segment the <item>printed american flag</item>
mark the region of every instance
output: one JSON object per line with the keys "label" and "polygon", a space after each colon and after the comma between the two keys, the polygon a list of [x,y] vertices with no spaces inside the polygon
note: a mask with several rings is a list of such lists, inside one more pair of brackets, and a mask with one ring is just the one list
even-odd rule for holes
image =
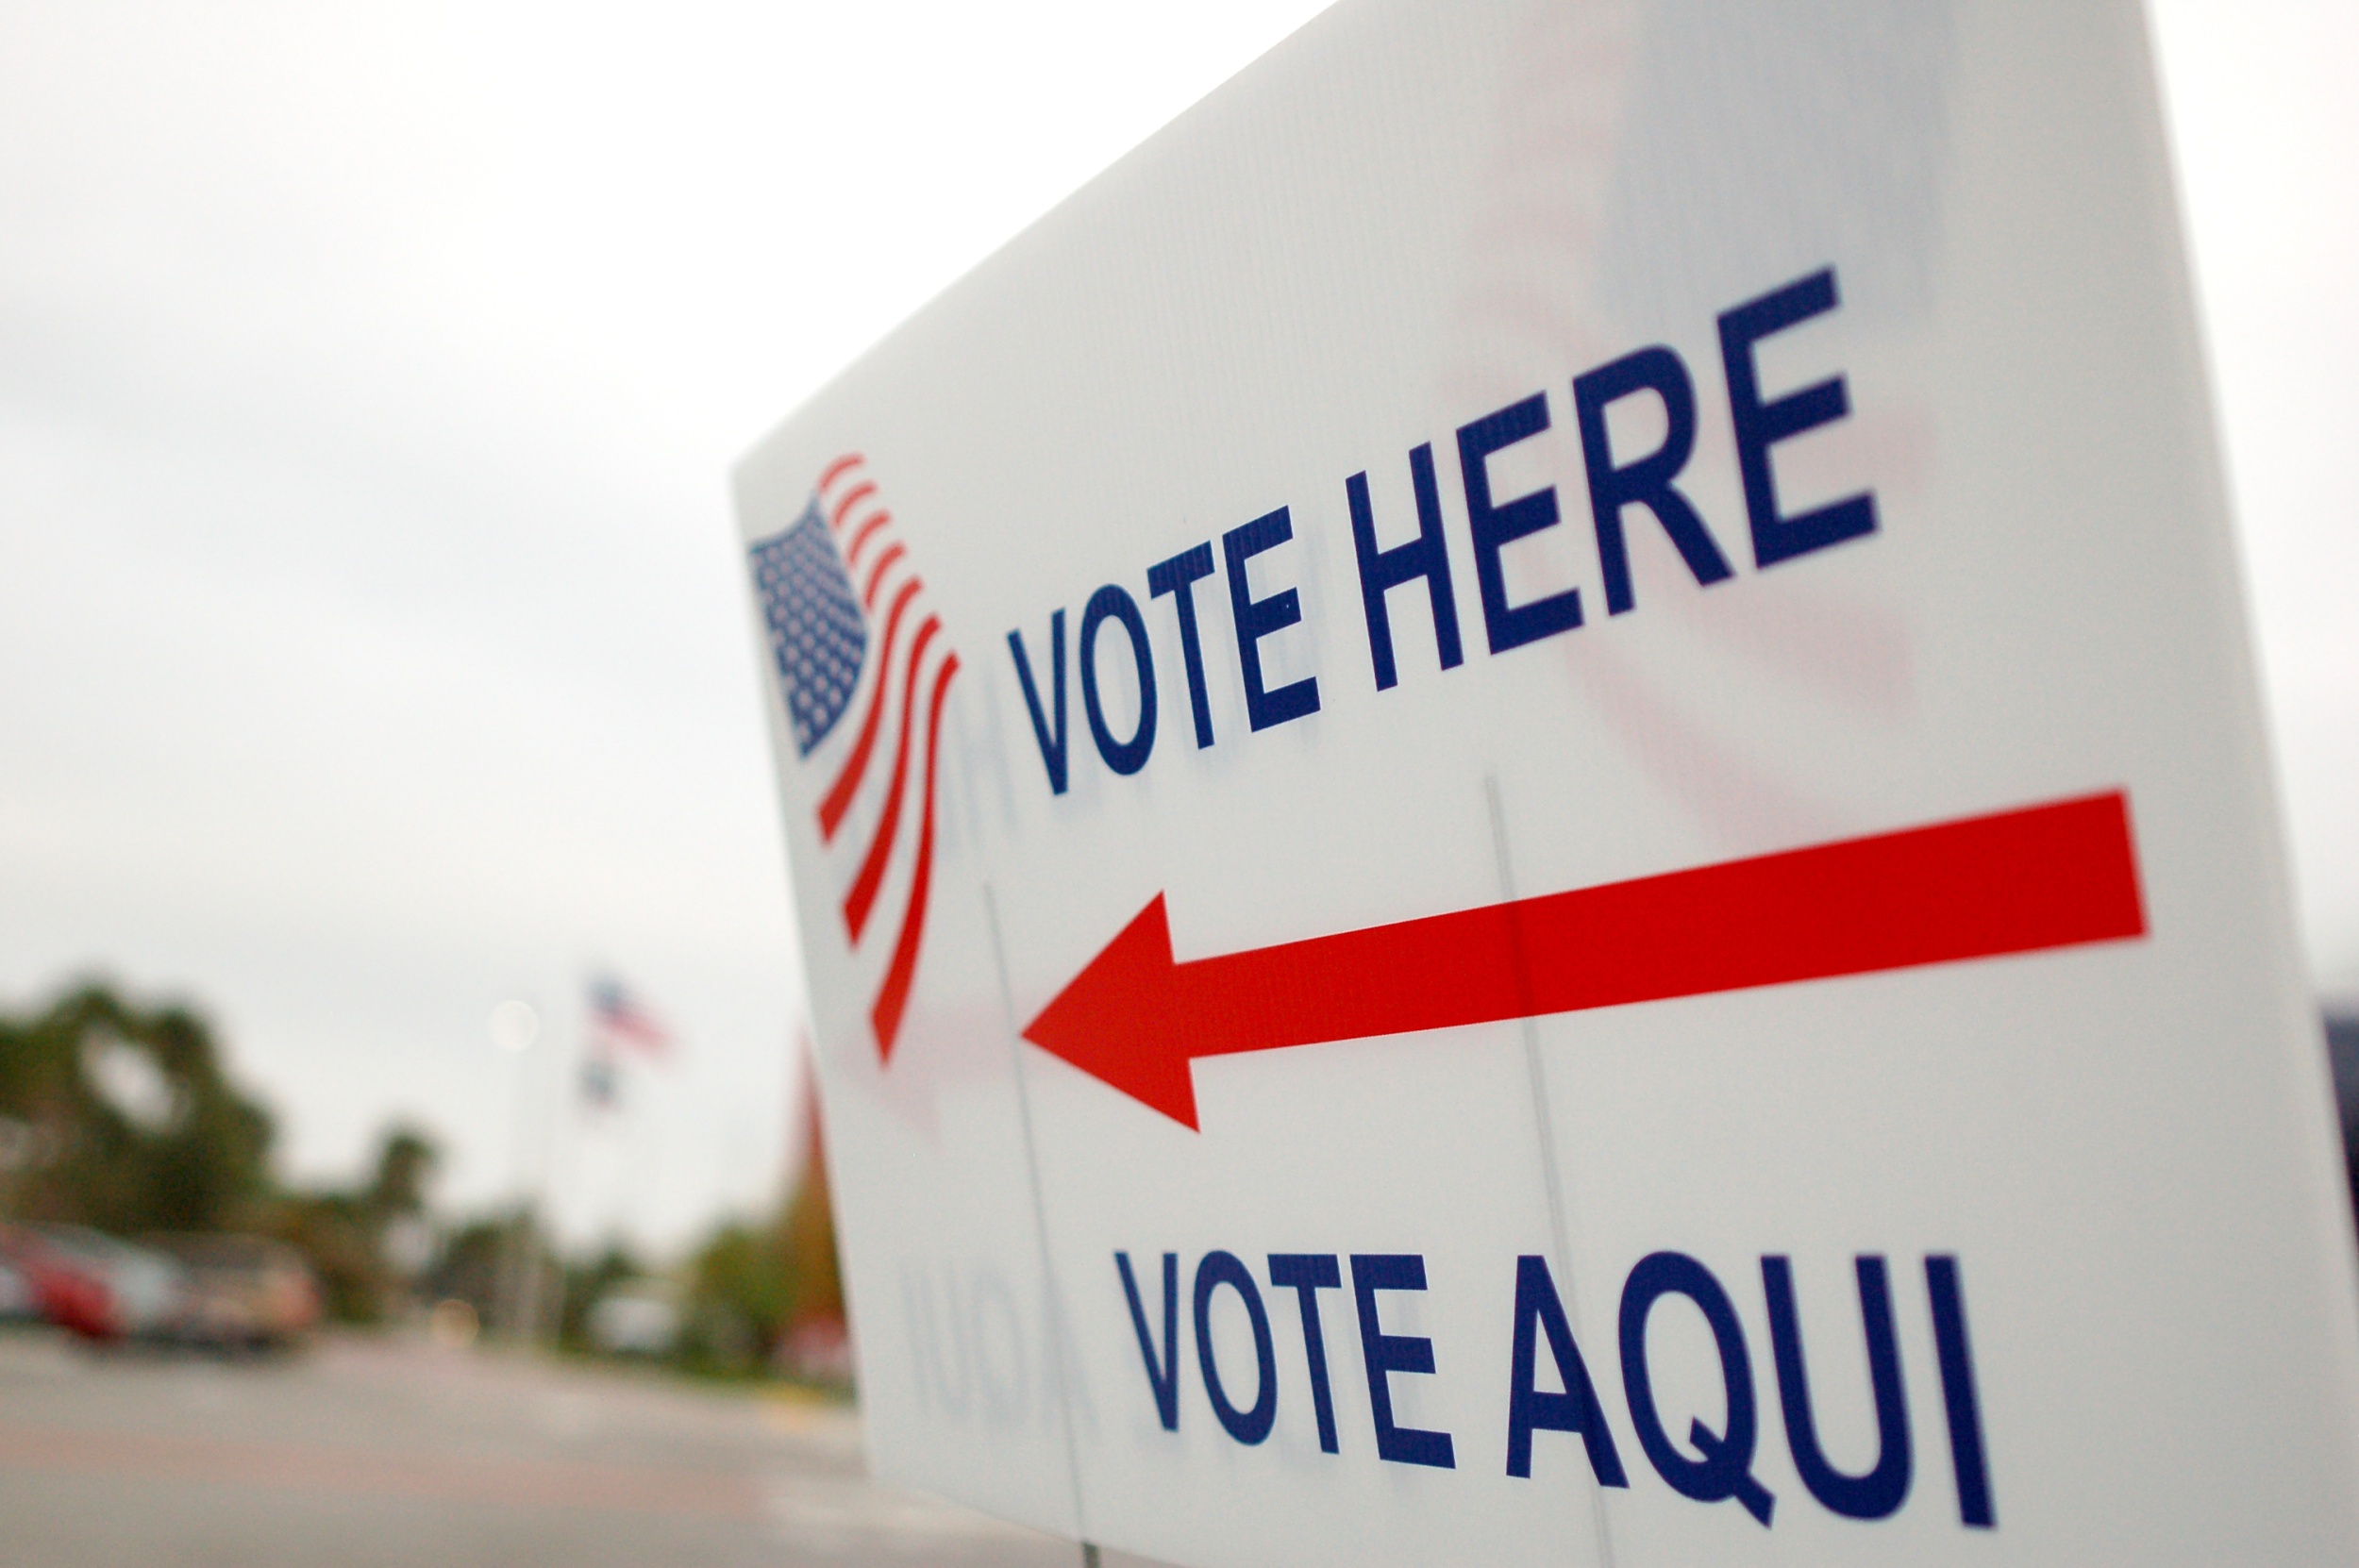
{"label": "printed american flag", "polygon": [[[879,1059],[889,1060],[906,1008],[923,941],[933,860],[938,741],[945,698],[960,664],[862,456],[840,457],[821,473],[809,505],[790,528],[750,546],[751,561],[795,746],[803,764],[832,770],[816,812],[821,843],[851,876],[840,909],[850,946],[860,953],[873,931],[888,870],[904,855],[912,858],[889,954],[870,1011]],[[838,838],[859,805],[868,831]],[[847,718],[855,721],[846,740],[828,744]]]}

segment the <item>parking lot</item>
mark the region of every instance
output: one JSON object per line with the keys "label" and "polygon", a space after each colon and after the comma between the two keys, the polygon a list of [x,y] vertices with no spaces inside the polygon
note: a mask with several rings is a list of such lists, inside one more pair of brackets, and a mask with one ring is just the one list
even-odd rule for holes
{"label": "parking lot", "polygon": [[1067,1568],[1080,1557],[1076,1546],[867,1482],[862,1473],[857,1415],[839,1407],[684,1383],[667,1377],[443,1348],[415,1340],[326,1340],[291,1358],[245,1361],[132,1351],[93,1355],[42,1330],[0,1334],[0,1559],[14,1568],[249,1568],[498,1564],[506,1568],[657,1564],[927,1563]]}

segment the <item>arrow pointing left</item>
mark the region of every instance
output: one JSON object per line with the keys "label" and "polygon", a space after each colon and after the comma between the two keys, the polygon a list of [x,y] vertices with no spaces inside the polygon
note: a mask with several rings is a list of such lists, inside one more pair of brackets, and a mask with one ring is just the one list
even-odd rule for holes
{"label": "arrow pointing left", "polygon": [[1175,962],[1163,896],[1159,892],[1024,1030],[1025,1039],[1192,1129],[1197,1126],[1191,1062],[1199,1058],[1430,1029],[2141,937],[2147,929],[2126,795],[2112,792],[1193,960]]}

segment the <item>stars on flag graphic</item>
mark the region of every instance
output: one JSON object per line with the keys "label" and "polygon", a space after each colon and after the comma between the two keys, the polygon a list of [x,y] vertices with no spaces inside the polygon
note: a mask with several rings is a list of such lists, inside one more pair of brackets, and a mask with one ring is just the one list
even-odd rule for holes
{"label": "stars on flag graphic", "polygon": [[[943,706],[959,663],[862,456],[843,455],[824,468],[805,509],[789,528],[750,545],[751,566],[793,742],[800,763],[832,770],[815,813],[823,849],[850,877],[839,909],[850,948],[868,953],[872,935],[890,928],[892,945],[869,1013],[880,1059],[889,1060],[904,1016],[923,943],[935,845],[937,761]],[[896,916],[878,923],[887,873],[904,859],[911,867]],[[856,818],[865,828],[846,832]]]}

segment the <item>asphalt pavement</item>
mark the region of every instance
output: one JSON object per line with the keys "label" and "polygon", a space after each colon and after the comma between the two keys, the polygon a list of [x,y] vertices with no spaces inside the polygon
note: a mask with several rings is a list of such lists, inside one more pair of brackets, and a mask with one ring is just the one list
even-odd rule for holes
{"label": "asphalt pavement", "polygon": [[10,1568],[490,1568],[820,1564],[942,1564],[961,1568],[1075,1568],[1079,1548],[942,1503],[878,1486],[864,1478],[857,1415],[845,1408],[620,1371],[395,1339],[327,1340],[294,1357],[253,1363],[142,1352],[92,1354],[42,1332],[0,1333],[0,1562]]}

